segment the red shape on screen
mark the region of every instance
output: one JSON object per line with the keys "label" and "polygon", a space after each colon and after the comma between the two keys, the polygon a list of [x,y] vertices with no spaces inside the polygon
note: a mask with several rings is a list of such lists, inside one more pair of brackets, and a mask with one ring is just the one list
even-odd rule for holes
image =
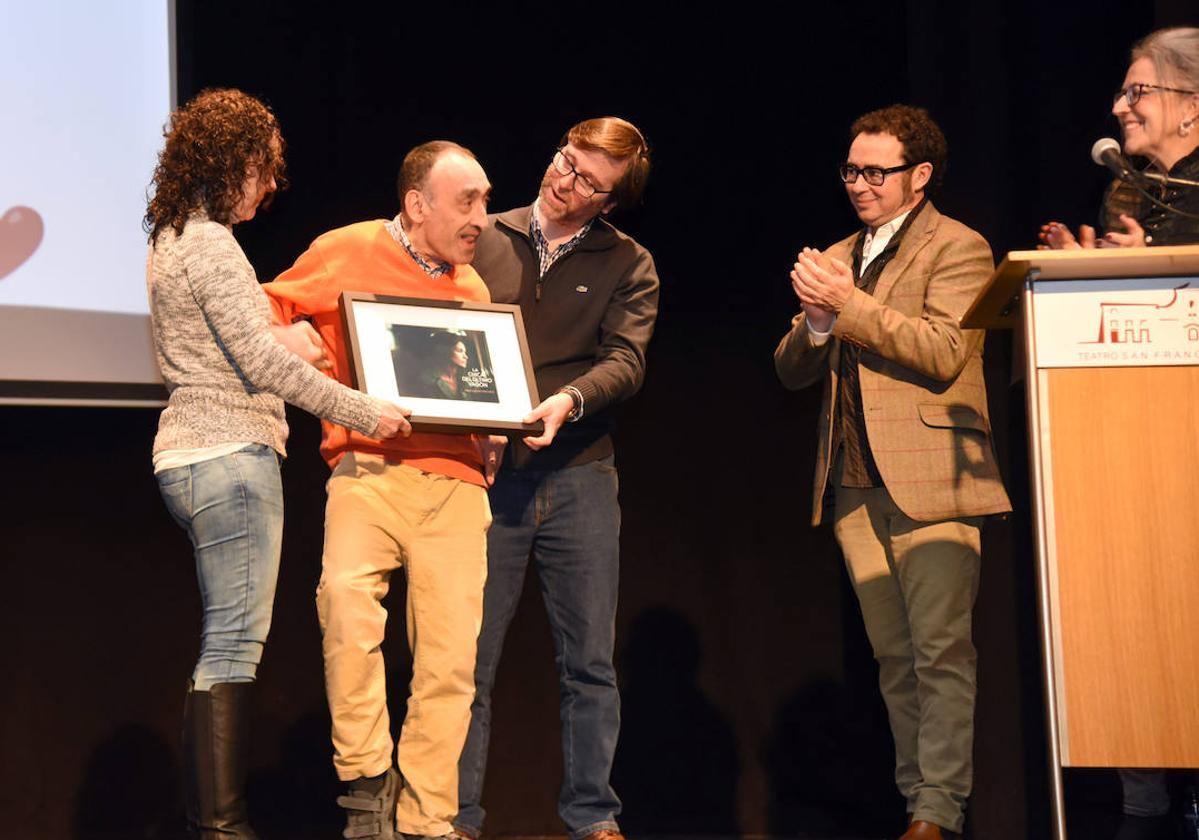
{"label": "red shape on screen", "polygon": [[44,224],[40,215],[32,208],[20,206],[8,208],[0,219],[0,280],[18,268],[36,251],[42,240],[44,231]]}

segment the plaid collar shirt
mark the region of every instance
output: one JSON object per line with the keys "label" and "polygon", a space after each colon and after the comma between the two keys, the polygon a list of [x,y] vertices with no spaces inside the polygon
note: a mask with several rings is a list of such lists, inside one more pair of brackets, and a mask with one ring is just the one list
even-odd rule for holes
{"label": "plaid collar shirt", "polygon": [[539,270],[540,276],[544,276],[553,263],[573,250],[589,232],[594,224],[595,218],[590,219],[576,234],[556,248],[551,250],[548,241],[544,235],[539,219],[539,199],[534,202],[532,213],[530,215],[530,234],[538,254],[540,266]]}
{"label": "plaid collar shirt", "polygon": [[402,245],[414,260],[430,278],[437,279],[450,272],[452,267],[447,261],[436,264],[430,262],[415,250],[403,228],[400,213],[392,221],[385,223],[385,227],[393,238]]}

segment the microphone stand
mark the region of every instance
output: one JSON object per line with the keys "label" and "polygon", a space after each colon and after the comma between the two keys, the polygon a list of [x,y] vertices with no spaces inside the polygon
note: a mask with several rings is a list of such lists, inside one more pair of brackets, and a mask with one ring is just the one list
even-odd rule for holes
{"label": "microphone stand", "polygon": [[1165,186],[1183,186],[1191,188],[1199,188],[1199,182],[1188,179],[1176,178],[1153,172],[1132,170],[1128,168],[1121,167],[1124,171],[1117,177],[1130,185],[1147,200],[1164,210],[1177,216],[1193,219],[1199,219],[1199,214],[1191,213],[1169,205],[1151,194],[1145,187],[1151,184],[1159,184]]}
{"label": "microphone stand", "polygon": [[1129,169],[1125,171],[1128,176],[1125,180],[1137,187],[1136,180],[1152,182],[1166,186],[1179,186],[1191,188],[1199,188],[1199,181],[1189,179],[1174,177],[1155,172],[1133,170]]}

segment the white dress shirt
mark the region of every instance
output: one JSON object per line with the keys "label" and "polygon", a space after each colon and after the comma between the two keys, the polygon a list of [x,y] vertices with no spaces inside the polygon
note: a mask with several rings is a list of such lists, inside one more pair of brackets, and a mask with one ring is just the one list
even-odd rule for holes
{"label": "white dress shirt", "polygon": [[[868,228],[864,237],[859,275],[864,273],[869,263],[885,250],[890,241],[913,210],[909,210],[875,229]],[[814,346],[822,346],[828,339],[836,320],[835,314],[827,332],[821,332],[814,329],[809,320],[808,329]]]}

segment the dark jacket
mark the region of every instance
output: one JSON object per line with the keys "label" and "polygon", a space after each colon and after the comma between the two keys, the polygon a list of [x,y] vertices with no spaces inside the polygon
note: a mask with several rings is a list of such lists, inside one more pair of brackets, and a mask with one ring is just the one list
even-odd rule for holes
{"label": "dark jacket", "polygon": [[[1155,246],[1180,245],[1199,243],[1199,187],[1156,185],[1147,188],[1148,194],[1163,204],[1187,214],[1180,215],[1155,204],[1134,188],[1117,179],[1109,187],[1105,196],[1100,226],[1103,231],[1125,231],[1118,214],[1125,213],[1136,219]],[[1170,176],[1191,180],[1199,180],[1199,148],[1175,163],[1169,172]]]}
{"label": "dark jacket", "polygon": [[520,304],[541,400],[568,384],[578,388],[584,399],[584,416],[577,422],[564,424],[552,445],[536,453],[521,444],[509,446],[505,464],[519,468],[552,469],[585,463],[613,454],[611,407],[633,395],[643,383],[647,348],[658,311],[659,281],[652,257],[646,249],[602,219],[598,219],[583,240],[539,278],[539,259],[529,233],[531,205],[489,217],[492,223],[480,236],[473,264],[490,291],[493,302]]}

